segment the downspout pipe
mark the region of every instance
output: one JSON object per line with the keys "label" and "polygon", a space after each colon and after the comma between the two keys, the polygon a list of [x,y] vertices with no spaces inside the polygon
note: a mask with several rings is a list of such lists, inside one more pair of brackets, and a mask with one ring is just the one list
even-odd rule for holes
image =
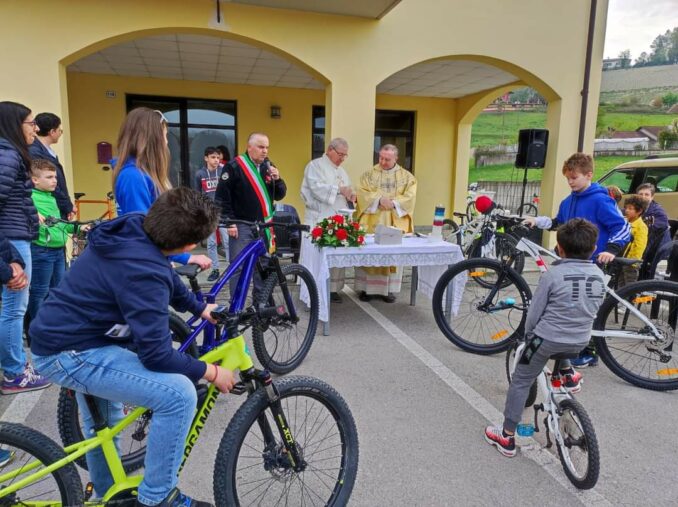
{"label": "downspout pipe", "polygon": [[581,93],[582,99],[581,106],[579,132],[577,149],[578,153],[583,151],[587,110],[588,102],[590,74],[591,68],[592,48],[595,28],[597,5],[597,0],[591,0],[591,6],[590,10],[588,32],[583,87]]}

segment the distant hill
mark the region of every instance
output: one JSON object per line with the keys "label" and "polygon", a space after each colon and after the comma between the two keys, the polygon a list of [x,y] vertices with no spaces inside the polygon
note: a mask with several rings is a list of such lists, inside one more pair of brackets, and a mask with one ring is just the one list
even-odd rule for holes
{"label": "distant hill", "polygon": [[629,91],[645,89],[666,88],[674,88],[678,89],[678,65],[665,65],[663,66],[656,66],[627,69],[611,70],[602,72],[601,93],[619,91]]}

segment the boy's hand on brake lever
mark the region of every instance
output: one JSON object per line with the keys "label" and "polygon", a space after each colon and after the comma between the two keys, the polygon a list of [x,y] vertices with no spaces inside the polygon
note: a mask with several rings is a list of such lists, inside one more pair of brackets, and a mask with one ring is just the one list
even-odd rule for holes
{"label": "boy's hand on brake lever", "polygon": [[203,378],[214,385],[221,393],[228,393],[236,385],[236,378],[234,373],[230,370],[221,367],[217,365],[208,363],[205,374],[204,373]]}
{"label": "boy's hand on brake lever", "polygon": [[522,224],[531,228],[534,228],[536,224],[536,217],[526,217],[522,222]]}
{"label": "boy's hand on brake lever", "polygon": [[213,324],[217,324],[217,321],[211,316],[211,312],[220,305],[216,304],[207,304],[205,308],[201,314],[201,318],[207,320]]}
{"label": "boy's hand on brake lever", "polygon": [[615,259],[615,255],[609,252],[602,252],[598,255],[597,260],[597,262],[601,264],[607,264],[611,262]]}

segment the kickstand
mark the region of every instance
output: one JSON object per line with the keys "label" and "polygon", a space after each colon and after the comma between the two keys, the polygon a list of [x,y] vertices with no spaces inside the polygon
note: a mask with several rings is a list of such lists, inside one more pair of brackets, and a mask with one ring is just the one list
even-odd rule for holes
{"label": "kickstand", "polygon": [[546,429],[546,435],[547,443],[546,448],[551,448],[553,444],[550,437],[550,432],[548,424],[548,415],[544,418],[543,422]]}

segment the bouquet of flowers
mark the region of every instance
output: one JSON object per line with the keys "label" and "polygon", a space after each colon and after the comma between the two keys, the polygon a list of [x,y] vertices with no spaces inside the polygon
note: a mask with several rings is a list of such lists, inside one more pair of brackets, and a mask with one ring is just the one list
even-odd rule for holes
{"label": "bouquet of flowers", "polygon": [[324,219],[316,224],[316,225],[311,231],[311,238],[312,242],[321,247],[327,246],[336,247],[352,247],[361,246],[364,242],[365,236],[365,232],[358,222],[348,220],[342,215],[335,215]]}

